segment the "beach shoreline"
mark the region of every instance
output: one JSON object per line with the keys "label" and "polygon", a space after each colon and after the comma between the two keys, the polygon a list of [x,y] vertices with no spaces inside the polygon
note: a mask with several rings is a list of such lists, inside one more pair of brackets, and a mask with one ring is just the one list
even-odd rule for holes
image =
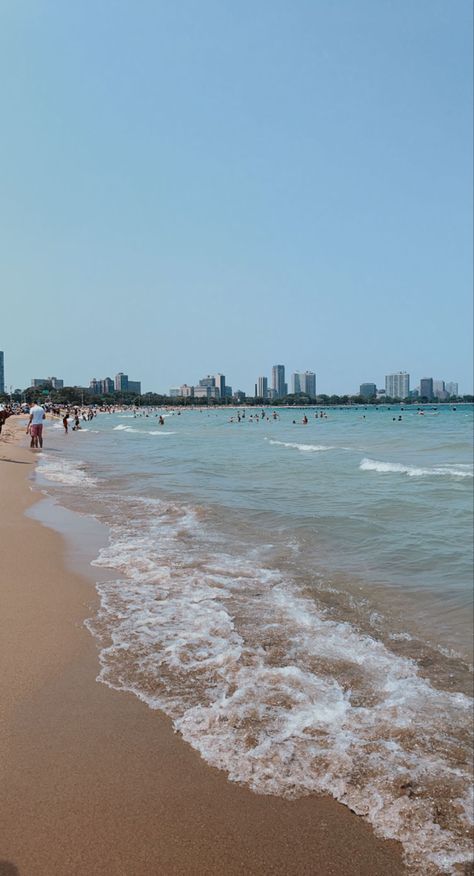
{"label": "beach shoreline", "polygon": [[0,822],[0,873],[34,876],[149,874],[355,874],[366,876],[405,874],[399,843],[376,838],[369,824],[329,797],[309,796],[295,800],[259,795],[228,781],[224,773],[207,765],[173,730],[169,719],[128,693],[118,692],[96,681],[99,670],[98,645],[83,624],[99,600],[91,581],[67,567],[65,538],[25,513],[41,496],[28,479],[37,456],[25,446],[24,417],[11,417],[0,440],[0,473],[3,500],[0,539],[2,557],[1,598],[2,633],[0,651],[2,670],[0,681],[3,718],[0,738],[2,796]]}

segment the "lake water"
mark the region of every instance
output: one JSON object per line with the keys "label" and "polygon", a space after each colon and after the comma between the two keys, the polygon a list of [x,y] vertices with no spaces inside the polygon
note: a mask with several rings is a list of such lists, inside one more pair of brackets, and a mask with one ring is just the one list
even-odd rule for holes
{"label": "lake water", "polygon": [[60,423],[48,427],[37,469],[38,482],[59,502],[106,525],[110,542],[98,552],[100,612],[87,623],[100,644],[101,680],[115,688],[129,691],[171,716],[176,729],[211,763],[257,792],[291,796],[327,792],[370,820],[378,834],[403,841],[407,861],[418,873],[460,872],[470,853],[468,834],[472,811],[470,753],[472,706],[473,406],[458,405],[435,408],[371,408],[307,409],[308,424],[302,424],[303,410],[251,409],[163,411],[164,425],[159,426],[158,411],[100,414],[80,431],[64,436]]}

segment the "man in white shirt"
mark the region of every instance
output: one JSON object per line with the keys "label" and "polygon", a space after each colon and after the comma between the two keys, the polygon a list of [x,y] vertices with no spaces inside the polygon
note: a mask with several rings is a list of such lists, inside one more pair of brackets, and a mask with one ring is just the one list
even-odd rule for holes
{"label": "man in white shirt", "polygon": [[37,402],[33,402],[33,404],[30,408],[30,415],[27,430],[31,437],[30,448],[42,448],[43,444],[42,432],[43,430],[43,421],[46,416],[44,408],[38,405]]}

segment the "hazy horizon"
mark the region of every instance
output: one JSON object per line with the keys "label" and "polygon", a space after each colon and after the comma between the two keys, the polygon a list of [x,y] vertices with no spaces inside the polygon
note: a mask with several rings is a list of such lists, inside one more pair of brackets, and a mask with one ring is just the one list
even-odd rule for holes
{"label": "hazy horizon", "polygon": [[424,376],[458,382],[460,394],[472,394],[472,6],[468,0],[400,0],[271,2],[228,4],[214,0],[132,4],[123,0],[63,4],[55,0],[21,0],[0,4],[0,91],[2,99],[2,199],[0,249],[3,302],[0,348],[5,354],[5,384],[25,388],[33,377],[56,376],[78,386],[123,371],[147,390],[162,392],[220,370],[234,388],[251,393],[259,375],[271,376],[272,364],[286,364],[288,384],[294,370],[316,372],[318,393],[355,393],[364,381],[383,387],[385,374],[406,369],[412,388]]}

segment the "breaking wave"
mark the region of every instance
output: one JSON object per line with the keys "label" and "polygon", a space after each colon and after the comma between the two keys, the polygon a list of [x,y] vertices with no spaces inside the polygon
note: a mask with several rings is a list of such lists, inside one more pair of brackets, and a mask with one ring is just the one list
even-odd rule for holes
{"label": "breaking wave", "polygon": [[245,784],[256,792],[294,797],[316,792],[328,793],[370,820],[378,835],[402,841],[408,863],[420,873],[454,872],[455,865],[469,860],[470,774],[467,740],[471,723],[471,701],[462,694],[436,689],[420,676],[415,661],[391,653],[380,641],[356,631],[349,623],[332,621],[281,572],[255,563],[255,557],[235,556],[217,543],[193,508],[154,500],[135,499],[119,505],[124,522],[112,525],[110,543],[93,564],[115,570],[119,577],[97,585],[101,600],[100,612],[87,625],[101,642],[101,680],[113,688],[132,691],[151,707],[167,712],[182,735],[209,763],[226,771],[231,780]]}
{"label": "breaking wave", "polygon": [[170,435],[177,434],[173,431],[167,431],[162,429],[158,430],[150,430],[138,429],[131,427],[123,425],[116,425],[113,431],[122,431],[128,433],[146,434],[155,435]]}
{"label": "breaking wave", "polygon": [[306,444],[293,442],[285,442],[272,439],[267,439],[270,444],[283,446],[289,448],[293,448],[298,450],[302,452],[312,452],[327,451],[332,450],[337,448],[333,447],[334,446]]}
{"label": "breaking wave", "polygon": [[81,461],[55,458],[46,454],[42,454],[39,462],[36,468],[36,472],[47,480],[53,482],[70,486],[90,486],[96,484],[96,480],[86,473],[84,465]]}
{"label": "breaking wave", "polygon": [[386,462],[365,458],[361,462],[359,468],[364,471],[374,471],[382,473],[396,473],[405,474],[410,477],[437,476],[448,476],[462,478],[473,477],[473,466],[466,464],[457,464],[437,465],[429,467],[422,467],[397,463]]}

